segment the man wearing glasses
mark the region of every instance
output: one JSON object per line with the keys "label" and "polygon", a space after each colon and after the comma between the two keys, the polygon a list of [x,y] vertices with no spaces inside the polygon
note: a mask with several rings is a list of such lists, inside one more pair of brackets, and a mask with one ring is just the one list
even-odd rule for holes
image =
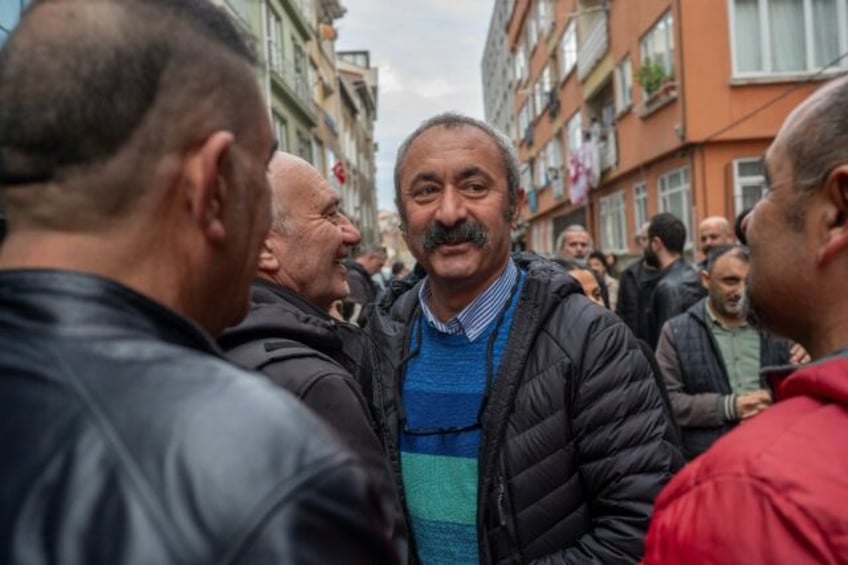
{"label": "man wearing glasses", "polygon": [[510,229],[521,203],[517,158],[509,141],[484,123],[456,114],[440,114],[421,125],[401,146],[395,169],[396,199],[407,243],[427,276],[393,284],[386,299],[365,324],[376,343],[374,401],[403,492],[418,558],[424,563],[496,563],[541,560],[637,563],[654,497],[673,471],[680,455],[666,443],[667,423],[651,370],[631,333],[615,316],[585,299],[580,286],[555,264],[531,255],[510,257]]}

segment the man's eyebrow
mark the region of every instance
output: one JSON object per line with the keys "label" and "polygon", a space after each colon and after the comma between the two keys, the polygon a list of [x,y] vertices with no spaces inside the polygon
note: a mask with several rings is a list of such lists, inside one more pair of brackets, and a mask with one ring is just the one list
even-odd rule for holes
{"label": "man's eyebrow", "polygon": [[471,177],[476,175],[480,175],[484,176],[488,178],[489,177],[480,167],[476,166],[470,166],[460,171],[457,175],[457,180],[463,180]]}
{"label": "man's eyebrow", "polygon": [[422,181],[427,181],[438,182],[439,180],[438,175],[432,172],[423,172],[417,174],[410,183],[410,186],[414,185]]}

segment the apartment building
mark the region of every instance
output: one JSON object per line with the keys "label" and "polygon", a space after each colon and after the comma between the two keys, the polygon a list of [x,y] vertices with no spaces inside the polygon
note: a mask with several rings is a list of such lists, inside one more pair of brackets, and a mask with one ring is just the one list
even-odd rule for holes
{"label": "apartment building", "polygon": [[280,149],[299,156],[312,163],[341,195],[342,207],[361,231],[364,244],[376,244],[379,240],[377,226],[375,145],[373,135],[377,104],[378,77],[376,68],[371,68],[368,51],[340,55],[335,51],[336,31],[334,22],[345,15],[346,9],[339,0],[214,0],[222,5],[254,40],[261,59],[261,78],[269,105],[269,112]]}
{"label": "apartment building", "polygon": [[671,211],[687,225],[690,250],[699,221],[710,214],[732,218],[762,197],[764,186],[760,159],[788,112],[823,81],[848,71],[848,0],[515,0],[506,31],[515,78],[513,82],[515,125],[513,131],[522,164],[522,183],[527,192],[519,244],[541,253],[556,253],[558,234],[570,223],[586,224],[600,249],[621,254],[636,253],[631,235],[656,212]]}

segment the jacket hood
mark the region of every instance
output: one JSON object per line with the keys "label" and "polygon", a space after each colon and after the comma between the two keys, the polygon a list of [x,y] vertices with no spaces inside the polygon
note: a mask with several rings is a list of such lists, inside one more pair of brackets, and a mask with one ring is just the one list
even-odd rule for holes
{"label": "jacket hood", "polygon": [[342,345],[336,331],[337,322],[294,292],[264,280],[255,280],[251,288],[250,308],[248,315],[240,324],[225,331],[219,339],[221,347],[228,350],[247,342],[271,338],[285,338],[294,340],[320,351],[329,353],[342,350]]}
{"label": "jacket hood", "polygon": [[806,396],[815,398],[825,402],[832,402],[848,407],[848,352],[843,352],[837,356],[824,359],[807,365],[792,373],[780,386],[780,398],[788,398],[796,396]]}

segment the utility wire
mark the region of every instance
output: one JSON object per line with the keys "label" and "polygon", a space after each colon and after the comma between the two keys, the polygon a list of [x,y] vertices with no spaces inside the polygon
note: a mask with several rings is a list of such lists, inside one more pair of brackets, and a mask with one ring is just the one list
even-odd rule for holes
{"label": "utility wire", "polygon": [[706,142],[710,141],[729,130],[746,121],[757,114],[773,105],[795,91],[799,89],[808,83],[813,81],[820,77],[825,71],[835,66],[841,61],[848,56],[848,51],[846,51],[814,74],[796,83],[769,101],[764,104],[713,133],[705,138],[702,142]]}

